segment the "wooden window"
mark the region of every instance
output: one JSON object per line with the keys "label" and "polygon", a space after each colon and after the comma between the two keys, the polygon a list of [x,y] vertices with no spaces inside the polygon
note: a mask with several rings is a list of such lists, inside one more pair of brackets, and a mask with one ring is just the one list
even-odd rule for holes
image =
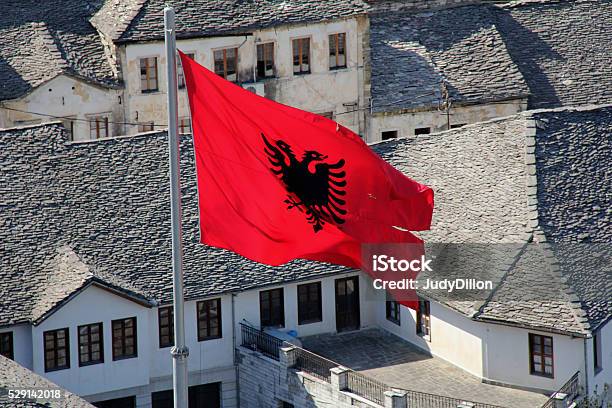
{"label": "wooden window", "polygon": [[179,118],[179,133],[182,134],[187,134],[192,133],[191,121],[189,117],[182,117],[184,118]]}
{"label": "wooden window", "polygon": [[396,301],[387,293],[386,308],[386,319],[398,325],[401,325],[400,318],[400,304]]}
{"label": "wooden window", "polygon": [[390,131],[384,131],[381,133],[382,139],[382,140],[386,140],[393,139],[398,137],[398,132],[397,130],[394,130]]}
{"label": "wooden window", "polygon": [[275,76],[274,57],[274,45],[273,41],[268,43],[260,44],[257,45],[257,78],[260,79],[270,78]]}
{"label": "wooden window", "polygon": [[431,128],[427,127],[423,128],[416,128],[414,134],[416,135],[414,136],[430,134],[431,132]]}
{"label": "wooden window", "polygon": [[140,61],[141,83],[141,93],[147,93],[154,92],[158,91],[158,86],[157,57],[151,57],[147,58],[141,58]]}
{"label": "wooden window", "polygon": [[173,306],[168,306],[166,307],[160,307],[158,310],[159,336],[159,347],[161,348],[170,347],[174,345],[174,325]]}
{"label": "wooden window", "polygon": [[297,286],[298,302],[298,323],[299,325],[323,321],[322,320],[322,310],[321,287],[321,282],[315,282],[313,283],[305,284]]}
{"label": "wooden window", "polygon": [[228,48],[214,51],[214,69],[216,74],[224,78],[229,81],[236,82],[237,80],[238,51],[238,48]]}
{"label": "wooden window", "polygon": [[69,140],[73,141],[74,139],[74,133],[75,127],[76,117],[67,117],[62,120],[62,122],[68,136]]}
{"label": "wooden window", "polygon": [[530,372],[533,375],[538,375],[550,377],[554,377],[554,372],[553,361],[554,357],[553,352],[553,337],[545,336],[529,333]]}
{"label": "wooden window", "polygon": [[306,74],[310,73],[311,69],[310,64],[310,38],[301,38],[299,39],[295,39],[292,41],[293,49],[293,72],[295,75]]}
{"label": "wooden window", "polygon": [[[178,63],[177,74],[177,84],[179,89],[183,89],[186,85],[185,81],[184,72],[182,67],[182,63]],[[186,53],[186,54],[189,58],[194,59],[194,53]],[[179,57],[178,61],[181,61]]]}
{"label": "wooden window", "polygon": [[69,329],[65,328],[43,332],[44,350],[45,372],[46,372],[70,368],[69,336]]}
{"label": "wooden window", "polygon": [[107,116],[98,116],[89,118],[90,126],[90,139],[93,140],[108,137],[109,135],[109,121]]}
{"label": "wooden window", "polygon": [[221,299],[219,298],[197,302],[197,317],[198,341],[201,341],[213,339],[217,339],[222,337],[222,329],[221,325],[222,321],[221,310]]}
{"label": "wooden window", "polygon": [[430,306],[429,300],[419,299],[419,303],[418,307],[416,323],[416,330],[417,334],[426,339],[430,341],[431,329]]}
{"label": "wooden window", "polygon": [[13,331],[9,332],[0,333],[0,355],[10,359],[14,359],[14,352]]}
{"label": "wooden window", "polygon": [[152,399],[152,403],[151,408],[174,408],[173,399],[173,391],[171,388],[170,390],[158,391],[151,394]]}
{"label": "wooden window", "polygon": [[346,68],[347,64],[346,51],[346,33],[339,33],[335,34],[329,35],[329,65],[330,69],[335,69]]}
{"label": "wooden window", "polygon": [[154,130],[154,122],[152,121],[147,121],[149,122],[144,122],[139,124],[138,127],[138,132],[140,133],[145,132],[149,132]]}
{"label": "wooden window", "polygon": [[120,319],[112,321],[112,330],[113,360],[117,360],[137,357],[137,324],[136,317],[132,317],[130,318]]}
{"label": "wooden window", "polygon": [[78,327],[79,345],[79,366],[91,365],[105,362],[104,361],[103,346],[103,327],[102,323],[96,323],[92,324],[84,325]]}
{"label": "wooden window", "polygon": [[263,291],[260,292],[260,318],[262,327],[284,327],[285,323],[284,310],[284,297],[282,288]]}

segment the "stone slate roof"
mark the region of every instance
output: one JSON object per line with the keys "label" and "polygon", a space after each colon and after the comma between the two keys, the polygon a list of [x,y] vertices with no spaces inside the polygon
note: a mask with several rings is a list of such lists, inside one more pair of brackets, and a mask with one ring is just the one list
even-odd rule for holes
{"label": "stone slate roof", "polygon": [[[177,26],[177,37],[182,38],[246,32],[257,29],[287,24],[314,22],[347,17],[365,13],[367,6],[363,0],[336,0],[332,1],[310,0],[255,0],[251,1],[237,0],[194,0],[187,2],[174,2]],[[116,30],[114,39],[120,42],[156,40],[163,40],[163,9],[168,2],[161,0],[145,0],[137,13],[129,11],[135,15],[124,31]],[[109,8],[107,15],[120,14]],[[139,0],[131,0],[132,4]]]}
{"label": "stone slate roof", "polygon": [[[41,408],[45,407],[58,408],[93,408],[93,405],[81,398],[61,388],[57,385],[33,372],[13,361],[0,355],[0,407],[13,408]],[[46,402],[42,401],[9,399],[6,390],[11,389],[44,389],[55,390],[60,389],[62,394],[62,399]]]}
{"label": "stone slate roof", "polygon": [[[609,268],[610,225],[603,226],[609,213],[610,176],[603,158],[610,155],[611,106],[588,109],[529,112],[434,135],[381,142],[372,146],[382,157],[413,178],[432,186],[436,192],[436,204],[431,231],[421,233],[429,245],[455,243],[459,255],[451,257],[446,254],[451,270],[463,272],[453,266],[453,262],[477,269],[487,269],[497,284],[494,291],[477,298],[460,299],[429,293],[424,294],[473,318],[577,334],[593,330],[612,315],[611,287],[603,287]],[[0,257],[0,324],[38,321],[64,302],[69,295],[92,283],[119,290],[146,304],[171,301],[171,250],[168,199],[167,145],[165,132],[149,133],[90,142],[68,143],[59,123],[0,131],[0,240],[5,245]],[[347,268],[314,262],[294,261],[282,267],[262,266],[229,252],[199,244],[197,198],[191,137],[182,137],[182,186],[185,251],[185,296],[190,299],[346,272]],[[605,245],[591,271],[575,270],[562,262],[563,253],[555,245],[592,243]],[[494,250],[483,257],[476,244],[485,244]],[[543,252],[551,260],[541,265]]]}
{"label": "stone slate roof", "polygon": [[116,69],[107,57],[103,44],[97,31],[88,21],[95,11],[101,0],[62,0],[41,2],[33,0],[3,0],[0,16],[0,90],[0,100],[14,99],[24,95],[33,89],[63,73],[75,76],[105,86],[117,86]]}
{"label": "stone slate roof", "polygon": [[370,19],[371,77],[371,93],[373,100],[373,111],[378,112],[437,107],[442,99],[441,82],[445,82],[453,102],[465,104],[498,101],[526,97],[529,91],[523,78],[510,56],[495,24],[491,6],[464,6],[432,12],[422,12],[414,14],[407,12],[393,12],[373,14]]}
{"label": "stone slate roof", "polygon": [[496,24],[503,37],[511,57],[523,75],[531,91],[529,102],[529,108],[550,108],[562,106],[611,103],[612,99],[612,67],[609,43],[610,21],[612,21],[612,0],[548,0],[516,2],[496,8]]}
{"label": "stone slate roof", "polygon": [[454,103],[482,103],[529,95],[528,102],[529,109],[602,104],[612,102],[612,67],[609,48],[609,23],[612,18],[612,0],[526,0],[503,5],[479,4],[426,12],[394,11],[371,14],[371,90],[374,112],[385,112],[401,110],[430,109],[437,106],[441,99],[440,83],[445,80]]}

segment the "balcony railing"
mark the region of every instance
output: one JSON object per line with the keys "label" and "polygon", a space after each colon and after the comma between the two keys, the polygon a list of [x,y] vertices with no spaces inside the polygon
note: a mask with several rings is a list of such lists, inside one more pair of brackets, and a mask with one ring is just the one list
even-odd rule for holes
{"label": "balcony railing", "polygon": [[473,408],[501,408],[495,405],[484,403],[470,401],[444,396],[420,392],[410,391],[404,390],[407,394],[408,407],[423,408],[455,408],[459,406],[472,406],[465,403],[473,404]]}
{"label": "balcony railing", "polygon": [[354,371],[349,371],[347,374],[347,391],[360,396],[379,405],[384,405],[385,396],[385,392],[390,390],[391,388],[385,384]]}
{"label": "balcony railing", "polygon": [[307,373],[329,383],[331,382],[331,377],[330,370],[335,367],[338,367],[338,364],[323,357],[298,347],[294,346],[296,355],[294,368]]}
{"label": "balcony railing", "polygon": [[545,404],[543,404],[541,408],[555,408],[557,399],[554,397],[558,394],[566,394],[567,401],[568,405],[576,399],[580,394],[579,376],[579,372],[576,372],[560,389],[551,396]]}
{"label": "balcony railing", "polygon": [[261,353],[269,357],[278,361],[279,357],[280,349],[283,345],[283,340],[277,338],[264,332],[263,330],[257,329],[242,323],[240,323],[241,327],[242,346]]}

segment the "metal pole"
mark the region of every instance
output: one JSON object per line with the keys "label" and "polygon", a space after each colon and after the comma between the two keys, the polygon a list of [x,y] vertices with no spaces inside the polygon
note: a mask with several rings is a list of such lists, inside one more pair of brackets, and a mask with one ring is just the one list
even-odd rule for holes
{"label": "metal pole", "polygon": [[177,123],[178,118],[176,59],[175,16],[173,8],[167,6],[164,10],[164,23],[167,76],[168,118],[168,131],[170,174],[171,208],[172,243],[174,329],[175,346],[170,350],[173,360],[173,391],[175,408],[187,408],[188,396],[187,359],[189,352],[185,344],[183,282],[182,257],[182,218],[180,191],[179,143]]}

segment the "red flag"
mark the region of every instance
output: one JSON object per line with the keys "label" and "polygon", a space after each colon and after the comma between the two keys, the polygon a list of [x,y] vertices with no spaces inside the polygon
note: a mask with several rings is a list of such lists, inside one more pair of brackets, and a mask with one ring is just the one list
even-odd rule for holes
{"label": "red flag", "polygon": [[297,258],[322,261],[361,268],[361,243],[422,243],[411,231],[429,229],[433,210],[433,191],[428,187],[411,180],[376,155],[356,134],[326,118],[283,105],[259,96],[223,79],[180,52],[191,108],[199,194],[201,242],[233,251],[254,261],[271,265],[279,265]]}

